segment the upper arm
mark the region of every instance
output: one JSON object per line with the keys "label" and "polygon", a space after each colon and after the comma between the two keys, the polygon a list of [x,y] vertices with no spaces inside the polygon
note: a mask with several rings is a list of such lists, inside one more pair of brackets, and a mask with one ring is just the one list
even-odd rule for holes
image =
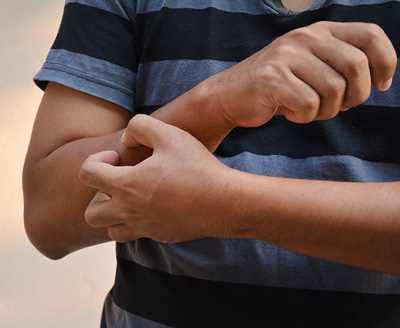
{"label": "upper arm", "polygon": [[51,258],[60,258],[73,251],[109,240],[106,230],[92,228],[85,223],[84,214],[86,208],[96,191],[81,184],[78,178],[78,172],[82,163],[90,154],[106,149],[118,149],[120,133],[112,133],[125,128],[131,116],[130,112],[114,104],[58,84],[49,83],[40,106],[34,126],[23,173],[24,207],[25,228],[31,241],[42,253]]}
{"label": "upper arm", "polygon": [[34,158],[38,160],[45,158],[55,150],[60,147],[72,141],[89,137],[93,137],[105,135],[125,128],[132,115],[129,111],[117,105],[93,96],[72,89],[55,83],[49,83],[46,90],[39,108],[33,129],[27,160]]}

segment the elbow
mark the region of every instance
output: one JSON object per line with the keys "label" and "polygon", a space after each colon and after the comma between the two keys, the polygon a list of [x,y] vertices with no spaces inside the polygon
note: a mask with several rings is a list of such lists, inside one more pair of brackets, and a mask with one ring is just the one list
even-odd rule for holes
{"label": "elbow", "polygon": [[23,180],[24,202],[24,227],[28,238],[34,247],[42,254],[48,258],[54,260],[60,259],[71,253],[63,245],[61,238],[59,238],[54,230],[54,225],[50,224],[55,221],[52,220],[50,206],[43,198],[40,193],[40,188],[33,187],[31,181],[27,181],[25,174]]}
{"label": "elbow", "polygon": [[32,208],[32,206],[25,206],[24,213],[24,220],[25,230],[28,238],[34,247],[43,255],[48,258],[52,260],[58,260],[64,257],[70,253],[66,249],[62,247],[61,243],[54,240],[50,233],[48,232],[44,223],[45,219],[42,215],[38,214],[37,208]]}
{"label": "elbow", "polygon": [[62,246],[59,240],[57,241],[55,235],[51,230],[50,206],[45,200],[46,197],[41,193],[41,184],[35,174],[35,171],[32,166],[25,163],[22,177],[24,201],[24,223],[25,231],[29,240],[38,251],[49,259],[56,260],[61,259],[69,253]]}

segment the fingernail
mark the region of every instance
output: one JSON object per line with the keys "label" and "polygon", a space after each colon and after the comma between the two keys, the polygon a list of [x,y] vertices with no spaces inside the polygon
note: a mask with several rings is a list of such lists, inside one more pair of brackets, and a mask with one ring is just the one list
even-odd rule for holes
{"label": "fingernail", "polygon": [[381,84],[381,90],[384,91],[388,90],[390,87],[392,83],[393,78],[391,78]]}
{"label": "fingernail", "polygon": [[125,137],[125,130],[122,135],[120,140],[123,142]]}

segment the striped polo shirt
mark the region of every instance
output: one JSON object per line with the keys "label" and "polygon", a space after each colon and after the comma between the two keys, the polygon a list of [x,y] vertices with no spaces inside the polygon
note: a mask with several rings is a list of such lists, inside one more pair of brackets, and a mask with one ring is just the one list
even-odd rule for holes
{"label": "striped polo shirt", "polygon": [[[294,29],[323,20],[341,22],[369,22],[379,24],[394,44],[396,51],[400,54],[400,1],[376,0],[317,0],[301,14],[283,8],[280,1],[251,0],[68,0],[58,35],[41,70],[35,77],[35,82],[44,90],[48,81],[53,81],[115,103],[132,112],[149,114],[193,87],[208,77],[229,68],[266,46],[276,38]],[[400,277],[364,270],[292,252],[258,240],[209,238],[176,244],[163,244],[144,238],[116,246],[118,263],[115,284],[105,302],[101,327],[287,327],[400,327]],[[400,78],[398,69],[391,89],[383,94],[372,87],[371,95],[366,102],[327,121],[318,121],[303,125],[291,123],[283,117],[276,117],[260,128],[235,128],[215,151],[215,156],[230,167],[255,174],[289,178],[358,182],[387,182],[400,180],[400,92]]]}

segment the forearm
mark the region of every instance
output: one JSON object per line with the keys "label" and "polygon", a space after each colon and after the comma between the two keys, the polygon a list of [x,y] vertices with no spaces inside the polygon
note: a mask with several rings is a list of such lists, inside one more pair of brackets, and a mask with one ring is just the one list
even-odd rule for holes
{"label": "forearm", "polygon": [[284,179],[257,176],[235,171],[234,192],[230,195],[235,198],[233,213],[235,237],[255,238],[296,252],[332,261],[377,271],[400,274],[400,206],[398,201],[399,183],[353,183]]}
{"label": "forearm", "polygon": [[[86,223],[84,214],[87,207],[97,190],[82,185],[78,178],[78,174],[80,167],[86,158],[91,154],[105,150],[115,150],[120,154],[120,165],[134,165],[151,155],[151,150],[144,147],[130,149],[124,146],[120,140],[123,130],[99,136],[103,130],[96,131],[97,137],[88,137],[84,134],[80,135],[80,131],[69,139],[61,138],[59,142],[50,136],[36,137],[37,131],[47,129],[47,126],[37,125],[33,132],[33,139],[38,139],[37,143],[46,144],[45,150],[37,151],[33,145],[28,153],[24,171],[25,221],[27,233],[33,244],[45,255],[52,258],[60,258],[73,251],[110,240],[106,229],[94,229]],[[231,129],[220,119],[216,110],[204,95],[204,87],[200,87],[182,96],[152,114],[159,119],[182,128],[197,137],[212,152]],[[50,107],[59,106],[55,101],[61,97],[57,96],[44,98],[44,106]],[[51,85],[51,91],[56,95],[60,86]],[[67,94],[68,98],[75,97],[76,92],[68,90],[74,94]],[[114,126],[123,126],[121,122]]]}
{"label": "forearm", "polygon": [[177,128],[145,116],[137,116],[131,120],[130,127],[132,133],[123,139],[127,145],[133,140],[154,149],[154,154],[139,165],[131,167],[115,167],[107,156],[92,156],[83,164],[80,177],[83,183],[99,189],[111,196],[112,201],[101,198],[89,205],[87,219],[93,226],[109,228],[110,235],[115,241],[124,242],[144,237],[165,243],[175,243],[209,237],[236,238],[254,238],[299,253],[362,268],[400,275],[400,254],[398,245],[400,241],[400,203],[398,199],[400,182],[382,183],[359,183],[290,179],[256,175],[232,169],[221,163],[202,145],[193,137]]}
{"label": "forearm", "polygon": [[204,145],[212,152],[216,149],[221,142],[235,126],[226,120],[222,112],[222,107],[219,101],[219,97],[216,84],[217,84],[216,78],[212,76],[195,87],[182,95],[175,100],[152,113],[151,116],[171,125],[178,127],[183,130],[188,132],[192,135]]}
{"label": "forearm", "polygon": [[122,146],[119,141],[122,131],[104,136],[79,139],[68,143],[57,148],[46,157],[33,159],[28,157],[24,169],[25,217],[25,224],[28,235],[35,246],[45,255],[54,259],[60,258],[78,249],[108,241],[109,239],[107,230],[95,229],[89,226],[85,221],[84,214],[87,206],[97,190],[82,185],[78,178],[78,173],[81,165],[90,154],[107,149],[114,149],[124,155],[124,161],[133,163],[140,160],[140,156],[145,156],[144,148],[131,151],[128,159],[128,152],[124,152]]}

